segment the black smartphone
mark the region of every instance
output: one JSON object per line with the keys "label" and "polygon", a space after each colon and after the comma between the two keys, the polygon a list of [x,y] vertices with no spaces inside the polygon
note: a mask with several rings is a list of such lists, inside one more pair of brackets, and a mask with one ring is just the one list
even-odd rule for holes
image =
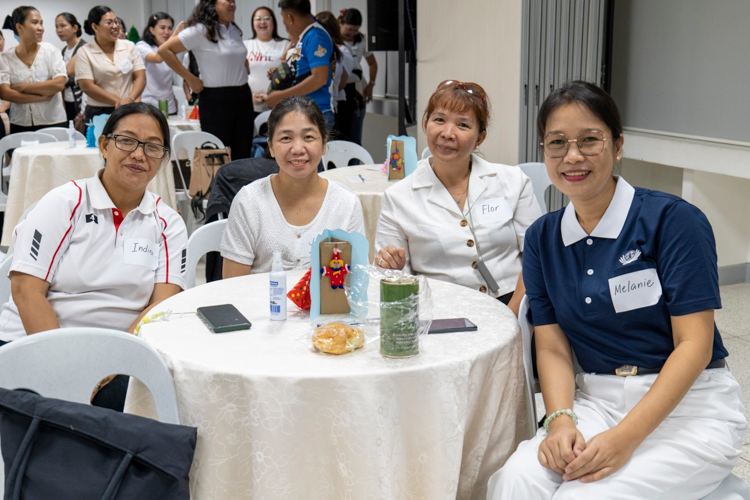
{"label": "black smartphone", "polygon": [[246,330],[251,328],[251,323],[238,311],[234,305],[228,304],[197,308],[198,315],[210,330],[214,333],[221,333],[239,330]]}
{"label": "black smartphone", "polygon": [[477,326],[469,320],[465,318],[455,318],[451,319],[441,319],[433,320],[428,333],[433,334],[456,332],[477,331]]}

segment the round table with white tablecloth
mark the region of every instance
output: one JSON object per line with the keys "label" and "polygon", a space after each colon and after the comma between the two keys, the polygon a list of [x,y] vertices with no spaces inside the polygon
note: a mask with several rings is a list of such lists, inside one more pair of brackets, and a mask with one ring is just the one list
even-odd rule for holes
{"label": "round table with white tablecloth", "polygon": [[[18,148],[13,152],[12,165],[4,223],[0,245],[5,246],[10,245],[13,230],[18,223],[24,211],[51,190],[72,180],[83,179],[93,177],[99,169],[103,168],[104,163],[98,148],[88,148],[83,141],[79,141],[78,147],[71,149],[67,142],[57,142]],[[162,198],[164,202],[172,208],[176,208],[174,181],[171,165],[164,165],[148,186],[149,190]]]}
{"label": "round table with white tablecloth", "polygon": [[[430,280],[436,317],[466,317],[478,325],[478,331],[423,336],[420,355],[407,359],[390,359],[380,356],[378,341],[368,343],[361,349],[339,357],[317,353],[303,340],[311,331],[309,316],[289,302],[289,320],[269,321],[268,273],[212,282],[189,290],[158,304],[154,311],[172,310],[171,320],[143,325],[139,335],[162,355],[173,374],[182,424],[199,428],[197,446],[191,473],[191,492],[194,499],[227,499],[232,498],[329,500],[334,498],[369,499],[413,498],[426,499],[484,499],[488,479],[527,436],[529,428],[519,324],[510,310],[492,297],[457,285]],[[252,323],[252,329],[213,335],[194,314],[174,314],[230,302]],[[152,397],[140,382],[131,380],[125,411],[155,417]],[[290,287],[303,275],[301,271],[289,271],[286,280]],[[378,282],[371,282],[369,293],[376,298]]]}
{"label": "round table with white tablecloth", "polygon": [[173,115],[168,117],[168,122],[170,130],[171,140],[175,134],[185,131],[201,131],[200,122],[199,120],[184,119],[178,116]]}
{"label": "round table with white tablecloth", "polygon": [[389,181],[386,176],[381,170],[383,164],[378,165],[362,165],[338,168],[329,170],[320,174],[324,178],[336,181],[351,189],[359,197],[363,210],[365,230],[365,235],[370,243],[369,262],[372,262],[377,251],[374,247],[377,225],[381,210],[385,190],[397,181]]}

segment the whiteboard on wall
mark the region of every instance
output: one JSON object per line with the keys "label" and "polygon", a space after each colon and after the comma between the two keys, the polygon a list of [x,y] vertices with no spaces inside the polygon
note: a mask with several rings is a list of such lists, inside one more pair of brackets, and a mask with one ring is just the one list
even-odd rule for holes
{"label": "whiteboard on wall", "polygon": [[611,92],[620,109],[624,126],[629,127],[733,141],[750,142],[750,29],[750,3],[746,0],[718,0],[708,2],[704,0],[619,0],[615,2],[612,81]]}

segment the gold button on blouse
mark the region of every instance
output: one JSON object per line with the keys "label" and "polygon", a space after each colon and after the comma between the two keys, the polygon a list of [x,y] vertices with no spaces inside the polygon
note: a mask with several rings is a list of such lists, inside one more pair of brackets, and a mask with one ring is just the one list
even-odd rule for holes
{"label": "gold button on blouse", "polygon": [[485,293],[487,292],[487,288],[484,286],[480,286],[479,290],[481,293]]}
{"label": "gold button on blouse", "polygon": [[475,243],[474,242],[474,241],[470,239],[470,240],[467,241],[467,246],[472,247],[473,247]]}
{"label": "gold button on blouse", "polygon": [[477,269],[477,262],[475,261],[476,262],[472,262],[471,266],[473,269]]}
{"label": "gold button on blouse", "polygon": [[468,224],[467,220],[464,219],[463,221],[462,219],[460,223],[461,227],[466,227]]}

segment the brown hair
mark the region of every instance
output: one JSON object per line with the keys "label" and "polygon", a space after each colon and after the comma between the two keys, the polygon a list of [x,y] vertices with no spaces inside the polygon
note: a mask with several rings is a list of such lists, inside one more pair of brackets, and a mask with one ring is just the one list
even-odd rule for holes
{"label": "brown hair", "polygon": [[[460,113],[472,112],[478,121],[480,133],[486,130],[489,124],[490,118],[490,107],[489,98],[482,99],[465,91],[459,84],[436,90],[430,97],[423,116],[423,129],[425,126],[430,116],[436,109],[440,108]],[[478,84],[472,84],[475,86],[481,88]]]}

